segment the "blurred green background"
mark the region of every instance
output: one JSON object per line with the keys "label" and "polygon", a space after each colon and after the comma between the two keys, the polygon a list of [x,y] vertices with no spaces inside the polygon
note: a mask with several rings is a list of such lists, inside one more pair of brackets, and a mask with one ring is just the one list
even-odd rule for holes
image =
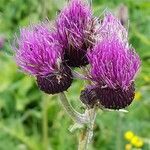
{"label": "blurred green background", "polygon": [[[4,45],[0,50],[0,150],[44,150],[42,142],[43,144],[43,114],[48,110],[48,136],[49,150],[73,150],[77,149],[78,141],[78,132],[70,133],[68,129],[73,123],[60,105],[59,100],[56,96],[50,97],[45,97],[36,86],[35,79],[29,76],[25,75],[20,71],[18,69],[13,59],[10,44],[14,36],[14,33],[18,32],[19,27],[26,26],[32,22],[36,23],[41,20],[46,16],[50,19],[54,19],[56,17],[56,13],[62,8],[65,3],[65,0],[0,0],[0,37],[5,39]],[[95,15],[100,16],[105,8],[115,11],[121,3],[127,6],[130,20],[129,35],[130,42],[139,54],[142,60],[142,66],[141,71],[136,81],[136,96],[134,101],[128,109],[129,113],[108,112],[98,113],[94,129],[94,136],[90,150],[133,150],[135,149],[150,150],[150,0],[123,0],[125,1],[117,0],[93,0],[93,7]],[[84,86],[84,82],[75,80],[72,87],[68,90],[67,95],[73,106],[77,109],[81,111],[83,110],[83,106],[79,100],[79,95],[80,91]],[[142,142],[141,146],[138,146],[137,138],[140,138]],[[48,98],[47,104],[44,106],[43,99]]]}

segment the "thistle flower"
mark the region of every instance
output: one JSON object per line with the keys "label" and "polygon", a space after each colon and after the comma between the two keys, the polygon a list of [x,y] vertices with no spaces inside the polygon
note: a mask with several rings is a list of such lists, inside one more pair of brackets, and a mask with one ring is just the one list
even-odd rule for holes
{"label": "thistle flower", "polygon": [[15,44],[14,49],[15,47],[15,58],[18,65],[21,69],[21,70],[30,74],[36,77],[37,79],[37,83],[40,89],[45,92],[49,94],[54,94],[68,89],[72,82],[72,77],[71,71],[69,67],[63,66],[61,60],[62,48],[56,39],[56,34],[52,31],[50,31],[47,25],[48,24],[42,24],[38,25],[29,27],[28,28],[24,28],[20,30],[20,37],[17,38],[14,44]]}
{"label": "thistle flower", "polygon": [[75,67],[84,66],[88,64],[88,61],[86,55],[87,49],[91,46],[94,41],[94,37],[95,39],[97,29],[96,28],[96,20],[92,18],[92,12],[89,5],[85,3],[81,0],[71,0],[67,7],[60,12],[56,21],[56,25],[58,37],[59,42],[60,42],[63,47],[64,53],[64,59],[68,66]]}
{"label": "thistle flower", "polygon": [[[100,107],[103,107],[113,109],[119,109],[124,108],[130,104],[134,98],[134,80],[138,71],[140,67],[140,60],[134,49],[126,43],[126,38],[125,40],[121,39],[124,37],[119,33],[123,33],[126,31],[125,30],[114,16],[110,15],[105,17],[104,20],[104,24],[102,25],[105,29],[105,31],[106,31],[104,35],[102,33],[102,38],[95,46],[95,47],[88,52],[88,56],[89,62],[91,66],[90,77],[93,82],[94,83],[81,92],[81,98],[82,102],[86,104],[90,107],[94,107],[92,106],[97,105]],[[104,27],[109,27],[111,30],[114,26],[114,24],[118,24],[118,33],[116,31],[110,30],[106,30],[109,29]],[[106,20],[108,20],[108,24],[107,25]],[[104,31],[104,29],[101,30]],[[123,29],[123,31],[120,30]],[[127,35],[127,33],[124,34]]]}

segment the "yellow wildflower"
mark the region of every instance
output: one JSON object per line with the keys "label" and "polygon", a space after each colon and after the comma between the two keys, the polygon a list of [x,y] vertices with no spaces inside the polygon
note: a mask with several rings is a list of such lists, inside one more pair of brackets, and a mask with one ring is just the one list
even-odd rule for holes
{"label": "yellow wildflower", "polygon": [[129,141],[131,141],[134,136],[134,133],[132,131],[128,131],[124,134],[124,138]]}
{"label": "yellow wildflower", "polygon": [[125,150],[132,150],[132,145],[130,144],[126,144],[125,146]]}
{"label": "yellow wildflower", "polygon": [[140,100],[142,95],[141,92],[139,92],[139,91],[135,93],[135,100]]}
{"label": "yellow wildflower", "polygon": [[144,145],[144,142],[140,139],[137,144],[136,147],[140,148],[141,147]]}
{"label": "yellow wildflower", "polygon": [[144,143],[143,143],[142,139],[139,138],[141,137],[135,136],[134,136],[131,141],[131,144],[138,148],[142,147]]}

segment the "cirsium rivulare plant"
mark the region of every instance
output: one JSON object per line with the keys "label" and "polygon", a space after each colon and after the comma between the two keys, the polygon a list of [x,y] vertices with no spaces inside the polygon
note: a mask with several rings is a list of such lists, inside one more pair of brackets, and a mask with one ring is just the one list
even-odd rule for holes
{"label": "cirsium rivulare plant", "polygon": [[[140,61],[139,57],[128,41],[128,33],[119,20],[110,12],[105,12],[104,16],[101,20],[93,16],[92,9],[90,4],[81,0],[71,0],[65,8],[60,13],[57,17],[55,23],[52,24],[48,21],[35,25],[26,28],[20,29],[20,35],[15,40],[13,46],[15,50],[14,56],[18,65],[22,71],[35,77],[40,90],[50,95],[53,94],[58,94],[63,107],[76,124],[71,129],[71,131],[81,127],[84,129],[79,140],[79,150],[84,150],[88,149],[88,145],[92,138],[93,134],[93,129],[97,111],[99,109],[103,110],[106,109],[120,110],[130,105],[134,98],[134,81],[140,66]],[[74,109],[69,102],[64,92],[71,86],[74,78],[85,80],[88,80],[88,84],[81,92],[80,98],[84,105],[85,109],[85,113],[81,114]],[[47,125],[46,117],[44,117],[44,139],[47,141],[46,135],[47,129],[46,123]],[[79,67],[84,70],[84,75],[73,71],[74,67]],[[44,149],[47,149],[48,142],[43,142],[44,144]],[[44,111],[44,116],[46,116],[46,111]]]}

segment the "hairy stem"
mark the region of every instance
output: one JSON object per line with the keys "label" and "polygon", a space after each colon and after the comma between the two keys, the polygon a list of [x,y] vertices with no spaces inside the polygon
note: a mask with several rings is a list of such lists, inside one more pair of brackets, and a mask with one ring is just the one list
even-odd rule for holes
{"label": "hairy stem", "polygon": [[92,6],[92,0],[88,0],[90,6]]}
{"label": "hairy stem", "polygon": [[122,122],[123,114],[121,112],[117,114],[118,116],[117,129],[117,135],[116,146],[116,150],[118,150],[122,149],[121,135],[122,129]]}
{"label": "hairy stem", "polygon": [[59,94],[61,103],[64,108],[70,117],[77,123],[81,124],[85,124],[89,122],[89,118],[88,118],[87,114],[81,114],[74,109],[71,105],[67,99],[67,98],[64,92],[63,92]]}
{"label": "hairy stem", "polygon": [[42,11],[41,12],[42,19],[45,19],[47,16],[47,0],[41,0]]}
{"label": "hairy stem", "polygon": [[96,109],[95,108],[93,109],[88,110],[88,114],[90,119],[90,121],[87,127],[85,128],[87,129],[84,129],[80,136],[79,141],[79,143],[78,150],[87,150],[88,148],[89,143],[90,143],[93,136],[93,129],[96,116]]}
{"label": "hairy stem", "polygon": [[48,98],[45,94],[43,97],[43,104],[42,108],[43,118],[42,126],[43,136],[43,150],[48,150]]}

